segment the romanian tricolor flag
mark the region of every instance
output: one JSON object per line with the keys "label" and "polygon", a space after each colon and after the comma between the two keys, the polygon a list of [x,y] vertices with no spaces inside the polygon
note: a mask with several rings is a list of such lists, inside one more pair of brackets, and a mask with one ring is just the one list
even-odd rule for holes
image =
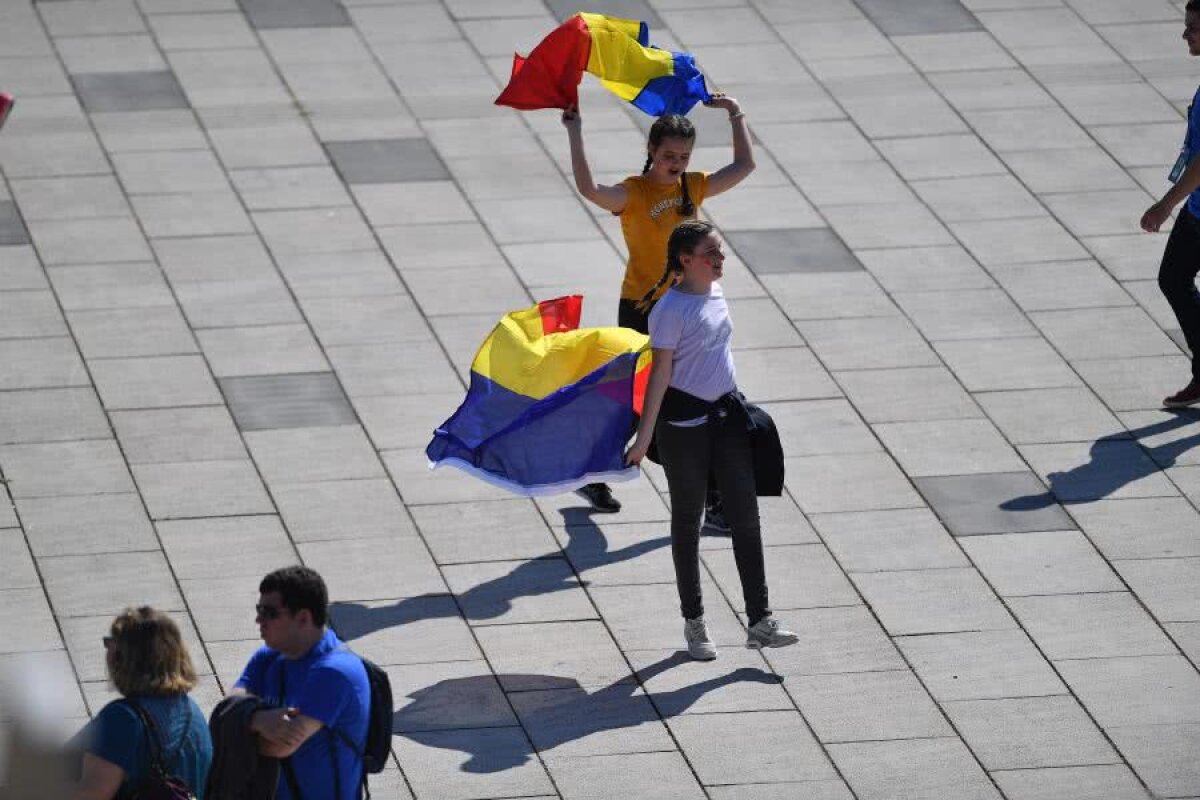
{"label": "romanian tricolor flag", "polygon": [[606,88],[653,117],[671,113],[686,114],[698,101],[708,101],[711,96],[691,54],[667,51],[648,45],[648,26],[642,22],[579,12],[552,32],[536,46],[527,58],[515,55],[509,84],[497,99],[496,104],[526,110],[545,108],[567,108],[578,102],[578,86],[585,70],[598,77]]}
{"label": "romanian tricolor flag", "polygon": [[641,409],[651,359],[648,337],[625,327],[578,329],[583,297],[575,295],[548,301],[506,315],[483,342],[472,363],[470,386],[465,400],[453,415],[436,430],[426,452],[431,468],[449,464],[514,493],[528,496],[569,491],[591,482],[633,479],[639,471],[624,464],[624,451]]}

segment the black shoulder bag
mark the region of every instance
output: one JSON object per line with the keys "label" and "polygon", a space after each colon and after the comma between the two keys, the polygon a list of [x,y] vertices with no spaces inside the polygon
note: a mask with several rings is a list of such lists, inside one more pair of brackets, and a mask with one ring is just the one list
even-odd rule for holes
{"label": "black shoulder bag", "polygon": [[131,800],[197,800],[185,781],[171,773],[167,765],[175,760],[182,751],[191,723],[192,705],[187,703],[187,716],[183,734],[178,745],[168,758],[163,758],[163,743],[153,719],[137,701],[127,697],[122,701],[134,710],[142,722],[150,763],[150,773],[132,787]]}

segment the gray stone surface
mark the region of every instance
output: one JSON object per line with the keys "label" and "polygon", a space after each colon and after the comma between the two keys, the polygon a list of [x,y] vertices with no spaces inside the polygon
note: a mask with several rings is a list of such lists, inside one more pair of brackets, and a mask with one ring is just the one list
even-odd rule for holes
{"label": "gray stone surface", "polygon": [[1029,472],[1016,472],[920,478],[913,482],[953,535],[967,535],[1033,531],[1066,530],[1075,527],[1070,519],[1037,479]]}
{"label": "gray stone surface", "polygon": [[72,75],[72,81],[85,109],[92,113],[161,110],[184,108],[188,107],[188,103],[173,73],[169,71],[139,71],[133,72],[84,73]]}
{"label": "gray stone surface", "polygon": [[363,140],[326,143],[330,158],[341,177],[348,184],[394,183],[401,182],[447,180],[450,176],[436,152],[426,139],[399,139]]}

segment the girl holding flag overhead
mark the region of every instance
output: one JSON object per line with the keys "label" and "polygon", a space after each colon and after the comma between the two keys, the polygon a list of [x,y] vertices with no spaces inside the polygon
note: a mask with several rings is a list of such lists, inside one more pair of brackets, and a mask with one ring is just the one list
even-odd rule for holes
{"label": "girl holding flag overhead", "polygon": [[692,657],[706,661],[717,656],[704,621],[699,560],[700,517],[710,470],[714,473],[732,528],[734,556],[742,588],[748,623],[747,648],[780,647],[796,643],[796,635],[780,627],[769,609],[757,498],[759,488],[752,430],[764,428],[737,389],[731,346],[733,327],[720,283],[725,255],[711,223],[691,220],[679,224],[668,238],[665,270],[643,297],[652,300],[663,287],[670,285],[648,317],[652,364],[636,438],[627,453],[627,464],[639,464],[657,434],[658,449],[667,477],[671,502],[671,541],[687,647]]}
{"label": "girl holding flag overhead", "polygon": [[[579,192],[588,200],[620,217],[628,255],[618,308],[618,324],[647,334],[650,310],[666,288],[657,284],[666,255],[668,238],[679,221],[695,218],[703,201],[731,189],[746,178],[755,168],[752,146],[743,111],[735,98],[714,92],[705,105],[726,110],[732,127],[733,161],[714,173],[686,171],[697,135],[692,122],[682,115],[670,114],[658,118],[649,131],[645,164],[641,174],[628,177],[619,184],[608,186],[595,183],[584,150],[581,115],[576,105],[568,108],[561,117],[569,138],[573,176]],[[599,511],[617,511],[620,507],[606,484],[591,484],[578,491]],[[711,492],[706,511],[706,525],[727,532],[718,497]]]}

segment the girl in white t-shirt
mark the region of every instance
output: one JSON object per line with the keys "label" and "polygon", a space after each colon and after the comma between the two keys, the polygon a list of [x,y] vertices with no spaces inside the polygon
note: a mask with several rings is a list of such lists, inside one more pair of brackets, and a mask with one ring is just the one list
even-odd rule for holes
{"label": "girl in white t-shirt", "polygon": [[734,553],[748,618],[748,648],[779,647],[796,643],[796,635],[780,627],[769,609],[750,433],[732,412],[737,404],[735,371],[731,348],[733,327],[720,283],[724,255],[711,223],[693,220],[678,224],[668,240],[666,269],[650,297],[673,278],[679,279],[654,306],[649,318],[653,362],[636,439],[626,455],[629,464],[641,462],[657,432],[657,449],[667,476],[672,508],[671,525],[672,550],[688,649],[693,658],[709,660],[718,654],[704,623],[699,560],[699,538],[709,471],[714,473],[732,532]]}

